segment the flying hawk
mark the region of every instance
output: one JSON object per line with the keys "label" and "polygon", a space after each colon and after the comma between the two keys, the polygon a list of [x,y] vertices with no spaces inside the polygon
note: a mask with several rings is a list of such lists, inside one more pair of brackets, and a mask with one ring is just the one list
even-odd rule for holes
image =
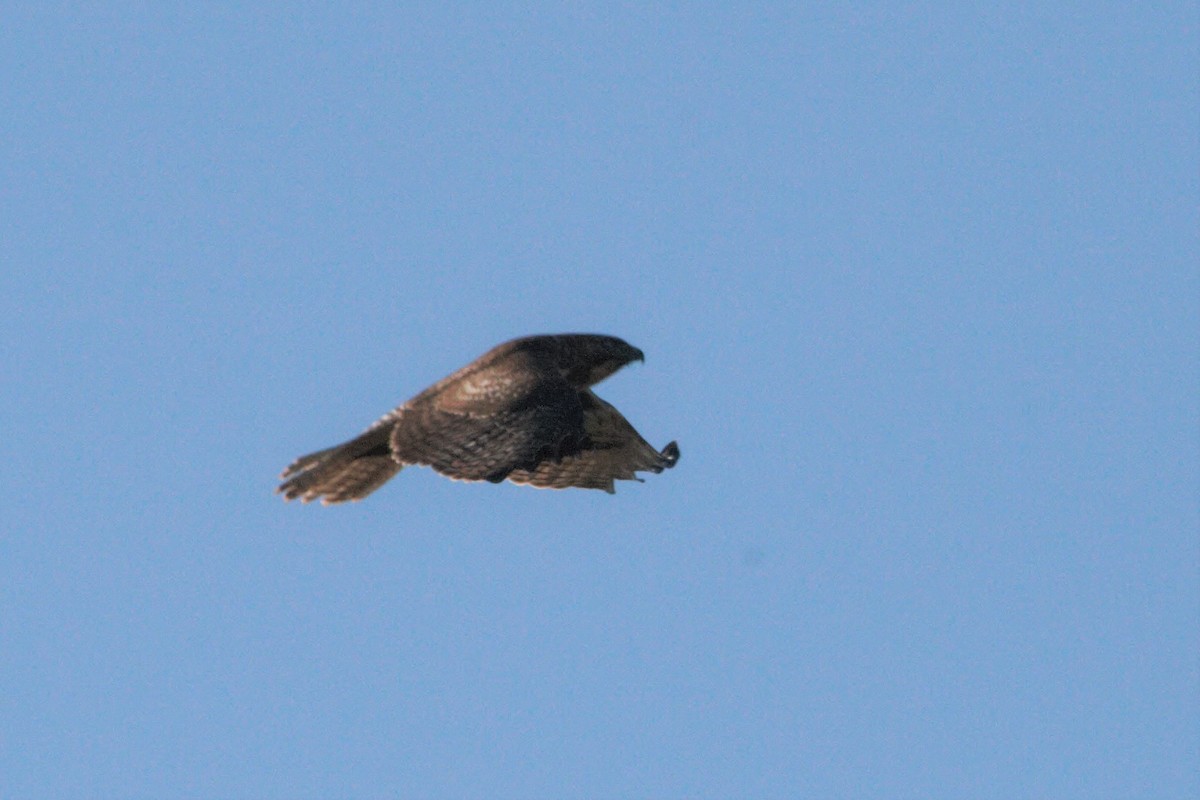
{"label": "flying hawk", "polygon": [[283,471],[278,493],[307,502],[319,498],[325,504],[359,500],[376,490],[408,464],[426,465],[455,480],[500,482],[504,480],[544,488],[592,488],[614,493],[614,479],[637,480],[636,471],[660,472],[675,465],[681,452],[673,440],[659,452],[645,441],[617,409],[594,394],[589,388],[634,360],[644,361],[643,353],[617,337],[590,334],[534,335],[503,343],[382,417],[358,437],[339,445],[300,457]]}

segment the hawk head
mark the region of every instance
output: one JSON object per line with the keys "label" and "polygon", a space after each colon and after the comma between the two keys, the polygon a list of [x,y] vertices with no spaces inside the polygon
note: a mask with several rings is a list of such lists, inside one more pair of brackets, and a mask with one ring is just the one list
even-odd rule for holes
{"label": "hawk head", "polygon": [[545,337],[531,337],[548,344],[554,362],[570,384],[580,388],[589,387],[605,379],[632,361],[644,361],[644,353],[618,337],[595,334],[562,334]]}

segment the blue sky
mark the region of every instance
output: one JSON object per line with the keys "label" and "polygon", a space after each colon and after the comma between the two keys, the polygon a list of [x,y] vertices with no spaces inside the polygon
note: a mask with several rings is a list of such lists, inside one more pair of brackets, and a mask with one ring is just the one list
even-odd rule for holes
{"label": "blue sky", "polygon": [[[1195,3],[926,4],[33,4],[5,10],[0,32],[0,406],[6,495],[0,515],[0,790],[4,797],[734,797],[1178,798],[1200,796],[1200,14]],[[648,355],[598,388],[656,445],[680,441],[680,466],[615,494],[457,483],[411,468],[363,503],[331,508],[284,503],[271,492],[292,457],[349,438],[394,405],[506,338],[567,330],[620,334]]]}

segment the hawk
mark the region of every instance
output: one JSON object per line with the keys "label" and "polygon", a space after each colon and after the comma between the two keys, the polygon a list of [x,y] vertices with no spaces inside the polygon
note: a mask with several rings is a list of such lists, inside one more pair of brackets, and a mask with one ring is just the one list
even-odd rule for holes
{"label": "hawk", "polygon": [[533,335],[501,344],[382,417],[359,436],[344,443],[300,457],[284,470],[278,491],[287,499],[320,500],[325,504],[359,500],[372,493],[408,464],[425,465],[454,480],[500,482],[504,480],[545,488],[589,488],[614,493],[614,480],[637,480],[636,471],[660,472],[675,465],[681,452],[674,440],[659,451],[648,444],[618,410],[591,391],[592,387],[632,361],[644,361],[643,352],[616,337],[592,334]]}

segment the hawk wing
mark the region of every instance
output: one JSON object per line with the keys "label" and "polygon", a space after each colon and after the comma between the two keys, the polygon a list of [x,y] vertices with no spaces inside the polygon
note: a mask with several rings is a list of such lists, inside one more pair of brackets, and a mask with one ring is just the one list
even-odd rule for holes
{"label": "hawk wing", "polygon": [[610,493],[615,493],[614,480],[637,480],[636,471],[651,471],[657,473],[674,466],[680,456],[676,442],[671,442],[660,452],[649,445],[615,407],[601,399],[589,390],[578,392],[583,409],[585,440],[578,452],[564,454],[560,459],[547,459],[532,469],[516,469],[507,476],[513,482],[543,488],[565,488],[572,487],[602,489]]}
{"label": "hawk wing", "polygon": [[540,365],[517,359],[506,359],[436,385],[400,409],[389,438],[392,455],[398,462],[427,465],[446,476],[465,481],[502,481],[515,470],[534,468],[545,459],[556,459],[579,448],[584,436],[584,414],[577,391],[568,385],[556,369],[543,369]]}

